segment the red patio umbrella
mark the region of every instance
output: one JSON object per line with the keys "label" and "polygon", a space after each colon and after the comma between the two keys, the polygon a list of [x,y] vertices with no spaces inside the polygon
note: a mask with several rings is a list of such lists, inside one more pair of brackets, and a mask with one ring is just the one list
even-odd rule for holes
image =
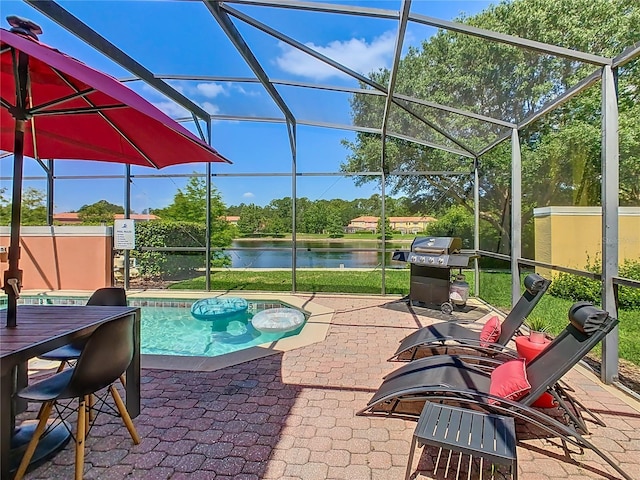
{"label": "red patio umbrella", "polygon": [[77,159],[105,161],[160,168],[171,165],[196,162],[230,162],[215,150],[116,79],[56,50],[38,41],[37,35],[43,31],[31,21],[14,16],[6,18],[12,27],[11,32],[0,28],[0,84],[1,92],[0,127],[0,149],[14,152],[11,233],[8,269],[5,273],[3,287],[8,296],[7,326],[15,326],[16,302],[20,290],[22,273],[19,269],[19,240],[23,161],[24,155],[37,159]]}

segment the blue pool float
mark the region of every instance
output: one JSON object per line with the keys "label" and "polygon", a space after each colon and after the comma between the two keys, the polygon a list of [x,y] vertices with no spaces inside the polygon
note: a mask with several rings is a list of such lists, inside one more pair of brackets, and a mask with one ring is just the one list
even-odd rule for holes
{"label": "blue pool float", "polygon": [[199,300],[193,303],[191,307],[191,312],[192,316],[199,320],[214,320],[226,318],[244,312],[248,309],[248,303],[245,299],[237,297],[216,297],[214,298],[207,298]]}

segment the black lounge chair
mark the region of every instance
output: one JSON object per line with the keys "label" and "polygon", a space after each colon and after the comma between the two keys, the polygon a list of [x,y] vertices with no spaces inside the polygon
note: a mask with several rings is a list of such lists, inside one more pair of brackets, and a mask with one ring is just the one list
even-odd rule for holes
{"label": "black lounge chair", "polygon": [[530,313],[547,290],[551,282],[539,275],[534,273],[526,276],[524,280],[525,291],[514,307],[501,324],[501,334],[495,343],[480,342],[480,332],[474,331],[454,322],[442,322],[422,328],[405,337],[396,351],[389,361],[412,361],[419,358],[436,354],[447,353],[448,349],[453,348],[456,352],[467,351],[489,355],[500,353],[522,325],[525,319]]}
{"label": "black lounge chair", "polygon": [[[490,394],[491,372],[479,365],[465,362],[462,356],[440,355],[421,359],[402,366],[387,376],[378,390],[358,415],[377,416],[418,420],[426,401],[432,401],[465,406],[503,415],[509,415],[538,427],[547,433],[579,447],[591,449],[608,463],[626,479],[632,480],[617,464],[581,435],[578,430],[585,424],[572,413],[568,404],[582,406],[557,382],[618,324],[618,320],[584,302],[580,302],[571,307],[569,313],[570,323],[545,350],[526,366],[526,375],[532,389],[517,401],[510,400]],[[571,421],[565,424],[539,410],[532,408],[532,404],[546,391],[558,401],[559,406]]]}

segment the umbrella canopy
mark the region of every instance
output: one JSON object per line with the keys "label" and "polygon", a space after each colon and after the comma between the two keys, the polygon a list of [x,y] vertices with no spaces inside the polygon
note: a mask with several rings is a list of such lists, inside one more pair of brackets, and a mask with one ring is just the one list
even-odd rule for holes
{"label": "umbrella canopy", "polygon": [[11,237],[9,252],[9,267],[4,276],[4,288],[8,296],[7,326],[15,326],[16,302],[21,285],[21,272],[18,267],[19,257],[19,237],[23,155],[39,159],[79,159],[104,161],[160,168],[171,165],[196,162],[230,162],[207,144],[116,79],[56,50],[38,41],[36,34],[41,33],[40,27],[27,20],[17,17],[8,17],[9,23],[14,27],[11,32],[0,28],[0,86],[1,90],[0,129],[0,149],[14,153]]}

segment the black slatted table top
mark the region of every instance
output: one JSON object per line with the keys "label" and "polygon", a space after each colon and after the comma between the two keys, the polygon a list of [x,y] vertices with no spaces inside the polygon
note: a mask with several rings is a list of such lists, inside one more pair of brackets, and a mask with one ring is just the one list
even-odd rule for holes
{"label": "black slatted table top", "polygon": [[499,464],[512,465],[516,458],[516,444],[515,427],[513,418],[434,403],[427,401],[418,421],[414,435],[420,444],[432,445],[474,456],[478,456]]}

